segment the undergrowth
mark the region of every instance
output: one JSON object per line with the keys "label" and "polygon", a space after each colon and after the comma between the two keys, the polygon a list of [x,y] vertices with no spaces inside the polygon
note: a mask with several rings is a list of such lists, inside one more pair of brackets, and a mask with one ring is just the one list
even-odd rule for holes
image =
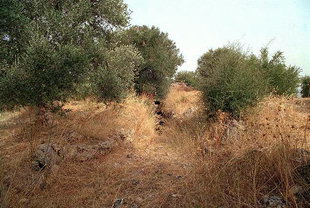
{"label": "undergrowth", "polygon": [[[9,207],[66,207],[70,206],[81,207],[111,207],[116,199],[122,196],[131,202],[138,203],[142,207],[223,207],[261,207],[263,199],[267,196],[278,196],[284,199],[290,207],[306,207],[294,194],[294,190],[301,184],[296,170],[307,163],[307,155],[302,154],[310,150],[309,137],[309,114],[307,110],[308,101],[287,97],[270,97],[265,99],[256,107],[242,113],[240,120],[234,120],[228,113],[218,112],[212,121],[204,116],[201,101],[201,93],[179,84],[172,87],[162,107],[164,111],[174,111],[174,116],[167,118],[161,132],[156,132],[158,121],[154,115],[155,107],[152,100],[145,96],[130,96],[122,103],[109,106],[91,101],[71,101],[63,107],[68,110],[64,116],[51,115],[49,126],[42,126],[35,122],[35,115],[29,108],[14,114],[7,126],[6,133],[1,139],[3,163],[1,179],[1,201]],[[31,171],[31,159],[37,145],[48,142],[63,145],[89,144],[115,138],[117,134],[126,135],[126,141],[118,146],[109,155],[81,163],[70,160],[66,160],[52,169],[39,172]]]}

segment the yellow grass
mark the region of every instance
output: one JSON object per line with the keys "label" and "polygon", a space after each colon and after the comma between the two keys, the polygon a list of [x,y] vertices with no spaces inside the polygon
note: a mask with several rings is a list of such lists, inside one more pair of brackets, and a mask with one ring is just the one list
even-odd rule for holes
{"label": "yellow grass", "polygon": [[[202,207],[259,207],[260,200],[266,195],[275,195],[283,197],[289,203],[289,207],[299,207],[292,191],[297,182],[294,170],[305,162],[296,149],[310,150],[309,137],[309,100],[278,97],[266,98],[259,106],[244,113],[243,122],[244,129],[239,131],[235,136],[225,139],[225,133],[229,119],[226,115],[214,122],[208,121],[203,115],[199,92],[180,84],[172,86],[168,95],[164,102],[163,111],[174,111],[177,117],[168,119],[161,132],[156,132],[156,122],[153,101],[145,97],[130,96],[122,103],[108,106],[90,101],[73,101],[66,104],[63,108],[71,110],[66,116],[52,115],[50,125],[42,126],[37,123],[34,112],[28,109],[2,115],[0,119],[1,177],[1,206],[6,207],[111,207],[116,199],[124,199],[123,207]],[[67,159],[52,168],[37,172],[31,169],[32,156],[38,144],[49,142],[61,145],[86,144],[116,139],[118,144],[110,154],[83,162]],[[190,118],[183,115],[190,109],[196,109]],[[124,134],[128,140],[120,141],[116,135]]]}
{"label": "yellow grass", "polygon": [[201,92],[190,88],[181,83],[176,83],[171,86],[167,96],[165,100],[164,101],[164,109],[169,112],[169,111],[173,111],[176,115],[177,117],[181,116],[189,109],[198,110],[202,108],[201,99]]}
{"label": "yellow grass", "polygon": [[268,98],[259,105],[257,109],[252,109],[251,114],[249,112],[244,116],[245,124],[245,130],[240,133],[238,137],[222,142],[221,147],[214,147],[214,140],[212,132],[215,128],[220,128],[218,122],[210,124],[212,126],[206,130],[206,143],[203,143],[209,151],[205,153],[205,160],[201,161],[192,176],[191,182],[187,188],[193,192],[186,194],[189,199],[198,200],[194,202],[202,207],[260,207],[259,201],[266,195],[273,196],[281,196],[289,203],[288,207],[298,207],[295,196],[291,193],[296,185],[296,176],[294,173],[295,168],[307,162],[302,157],[299,150],[303,149],[310,150],[309,123],[309,110],[307,114],[295,103],[299,100],[281,97],[277,98]]}

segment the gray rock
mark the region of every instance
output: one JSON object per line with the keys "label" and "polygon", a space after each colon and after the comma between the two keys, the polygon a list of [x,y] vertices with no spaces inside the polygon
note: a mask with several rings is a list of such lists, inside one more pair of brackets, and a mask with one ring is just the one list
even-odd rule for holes
{"label": "gray rock", "polygon": [[100,156],[104,155],[111,151],[112,147],[114,146],[114,142],[112,141],[106,141],[95,144],[83,144],[73,145],[69,145],[65,147],[65,157],[68,158],[73,159],[77,161],[82,162],[97,158]]}
{"label": "gray rock", "polygon": [[197,108],[193,107],[192,107],[188,109],[183,113],[183,117],[186,118],[192,118],[197,110]]}
{"label": "gray rock", "polygon": [[304,183],[309,184],[310,184],[310,163],[307,164],[302,166],[301,166],[296,169],[296,172],[300,179],[302,179]]}
{"label": "gray rock", "polygon": [[234,119],[230,121],[227,125],[227,126],[224,137],[228,140],[240,138],[239,137],[242,131],[245,131],[246,128],[245,127],[242,123],[243,122],[238,122],[238,121]]}
{"label": "gray rock", "polygon": [[304,163],[309,161],[310,163],[310,151],[307,150],[302,148],[296,148],[292,150],[293,157],[295,161],[300,163]]}
{"label": "gray rock", "polygon": [[302,186],[296,185],[292,187],[291,187],[289,191],[292,195],[299,195],[299,194],[304,192],[304,188]]}
{"label": "gray rock", "polygon": [[297,198],[299,203],[302,204],[301,207],[310,207],[310,163],[307,164],[302,166],[301,166],[296,169],[296,174],[298,178],[299,186],[296,187],[299,187],[292,190],[292,191],[295,195]]}
{"label": "gray rock", "polygon": [[124,199],[116,199],[112,207],[114,208],[118,208],[122,207],[122,206],[124,203]]}
{"label": "gray rock", "polygon": [[33,169],[37,171],[42,170],[47,167],[50,167],[58,163],[62,158],[60,152],[60,148],[56,147],[58,146],[54,144],[49,144],[45,143],[38,146],[33,156],[32,167]]}
{"label": "gray rock", "polygon": [[263,208],[287,208],[287,206],[286,202],[282,197],[276,196],[265,196],[263,199],[262,204],[263,202]]}
{"label": "gray rock", "polygon": [[70,132],[69,132],[67,136],[67,140],[69,143],[73,143],[79,140],[86,138],[84,135],[77,133],[79,132],[72,131]]}
{"label": "gray rock", "polygon": [[127,129],[121,128],[116,135],[118,137],[115,139],[119,139],[123,141],[126,140],[131,141],[134,135],[134,130],[132,129]]}

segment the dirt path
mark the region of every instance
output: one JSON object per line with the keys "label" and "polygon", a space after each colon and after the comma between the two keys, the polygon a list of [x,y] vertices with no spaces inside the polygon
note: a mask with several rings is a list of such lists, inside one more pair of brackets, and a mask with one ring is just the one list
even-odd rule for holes
{"label": "dirt path", "polygon": [[[122,207],[174,207],[182,197],[181,192],[185,183],[185,179],[190,173],[191,164],[182,155],[178,154],[175,150],[163,143],[158,143],[155,138],[153,141],[149,141],[148,144],[142,145],[137,149],[128,152],[124,150],[123,154],[118,153],[119,160],[115,161],[118,166],[122,167],[121,174],[116,184],[120,184],[118,192],[116,193],[114,203],[118,199],[124,199],[124,203]],[[115,157],[111,154],[110,157]]]}

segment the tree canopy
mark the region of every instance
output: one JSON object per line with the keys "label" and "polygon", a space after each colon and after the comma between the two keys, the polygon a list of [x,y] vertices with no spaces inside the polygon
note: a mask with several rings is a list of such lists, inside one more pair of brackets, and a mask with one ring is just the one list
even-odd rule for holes
{"label": "tree canopy", "polygon": [[310,76],[305,76],[301,78],[301,93],[302,97],[310,97]]}
{"label": "tree canopy", "polygon": [[204,100],[210,112],[213,113],[219,110],[230,112],[238,117],[242,109],[255,104],[266,94],[271,93],[278,95],[289,95],[296,94],[299,81],[299,68],[294,66],[287,66],[282,52],[277,52],[269,59],[268,48],[263,48],[259,56],[243,51],[239,45],[230,45],[214,50],[210,50],[202,56],[198,61],[197,75],[199,80],[203,87]]}
{"label": "tree canopy", "polygon": [[[126,4],[121,0],[94,1],[90,0],[60,1],[26,0],[22,1],[8,0],[2,0],[1,11],[1,54],[3,58],[1,62],[0,93],[0,103],[2,107],[12,107],[18,105],[26,105],[43,106],[55,100],[64,100],[72,94],[75,87],[86,80],[91,81],[92,91],[97,93],[100,98],[106,93],[97,91],[100,87],[94,78],[104,74],[113,79],[109,79],[111,87],[118,85],[124,91],[131,87],[135,76],[137,65],[143,61],[137,50],[130,46],[115,46],[110,39],[115,30],[123,28],[129,24],[129,11]],[[109,95],[105,99],[110,100],[113,96]]]}
{"label": "tree canopy", "polygon": [[119,35],[121,38],[123,44],[130,44],[134,46],[139,50],[141,54],[144,59],[144,63],[142,65],[139,69],[137,76],[135,80],[135,88],[138,93],[146,93],[155,94],[159,97],[163,97],[166,93],[169,85],[177,69],[183,62],[183,58],[178,49],[173,41],[169,39],[168,34],[161,32],[158,28],[154,27],[150,28],[146,26],[134,26],[126,30],[121,32]]}
{"label": "tree canopy", "polygon": [[244,52],[239,46],[230,45],[214,50],[210,50],[199,59],[197,71],[202,87],[204,103],[209,114],[214,115],[219,110],[232,113],[236,117],[240,116],[240,111],[249,106],[256,104],[267,92],[267,82],[264,78],[263,74],[260,70],[258,64],[252,56]]}

